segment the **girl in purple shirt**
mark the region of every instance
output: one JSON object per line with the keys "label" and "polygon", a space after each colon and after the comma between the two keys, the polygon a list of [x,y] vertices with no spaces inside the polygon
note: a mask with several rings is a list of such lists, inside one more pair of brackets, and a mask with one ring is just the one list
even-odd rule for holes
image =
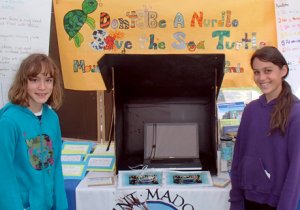
{"label": "girl in purple shirt", "polygon": [[276,47],[266,46],[254,52],[251,58],[251,65],[254,75],[254,81],[263,93],[260,98],[249,103],[244,110],[235,145],[231,175],[232,185],[232,189],[230,193],[231,210],[296,210],[300,194],[300,102],[292,93],[290,85],[285,80],[289,72],[289,70],[286,60]]}

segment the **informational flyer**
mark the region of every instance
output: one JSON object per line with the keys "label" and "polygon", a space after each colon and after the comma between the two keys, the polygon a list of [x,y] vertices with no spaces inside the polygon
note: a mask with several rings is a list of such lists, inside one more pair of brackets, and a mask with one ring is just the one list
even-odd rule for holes
{"label": "informational flyer", "polygon": [[275,0],[276,25],[277,29],[277,35],[278,49],[282,52],[288,63],[290,72],[287,80],[290,84],[294,93],[300,98],[300,85],[299,81],[300,71],[300,14],[300,0]]}
{"label": "informational flyer", "polygon": [[0,74],[0,109],[8,101],[7,96],[8,91],[15,74],[19,67],[21,61],[28,55],[34,52],[36,52],[48,54],[49,48],[51,13],[51,0],[0,0]]}

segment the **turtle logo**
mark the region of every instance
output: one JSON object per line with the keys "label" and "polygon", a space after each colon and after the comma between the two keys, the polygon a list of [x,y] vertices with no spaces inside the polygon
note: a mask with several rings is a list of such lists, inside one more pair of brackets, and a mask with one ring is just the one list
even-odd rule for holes
{"label": "turtle logo", "polygon": [[[129,207],[122,208],[122,209],[131,210],[164,210],[176,210],[178,209],[174,207],[169,204],[165,203],[161,201],[146,201],[146,203],[135,203],[133,204]],[[112,210],[116,210],[115,208]]]}
{"label": "turtle logo", "polygon": [[159,210],[157,209],[162,210],[177,210],[177,209],[169,204],[167,204],[161,201],[147,201],[147,206],[148,210]]}
{"label": "turtle logo", "polygon": [[[137,198],[135,197],[131,197],[133,198],[127,198],[127,202],[126,204],[122,204],[120,203],[116,205],[119,206],[123,209],[126,210],[165,210],[179,210],[173,206],[162,201],[157,201],[149,200],[142,202]],[[116,208],[113,208],[113,210],[116,210]]]}
{"label": "turtle logo", "polygon": [[64,28],[66,32],[69,36],[69,40],[73,39],[75,45],[78,49],[80,47],[84,40],[84,38],[80,31],[84,24],[87,23],[92,30],[96,29],[95,28],[95,20],[87,15],[90,14],[96,10],[98,6],[98,4],[96,0],[84,0],[82,4],[82,10],[78,9],[72,10],[66,13],[63,20]]}

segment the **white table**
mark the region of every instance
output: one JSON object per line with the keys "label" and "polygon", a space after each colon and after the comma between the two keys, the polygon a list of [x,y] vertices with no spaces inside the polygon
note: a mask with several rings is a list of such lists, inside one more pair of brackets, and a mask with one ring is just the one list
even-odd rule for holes
{"label": "white table", "polygon": [[[76,210],[114,210],[135,209],[144,210],[142,209],[155,210],[229,210],[229,192],[231,188],[230,185],[224,188],[212,187],[183,187],[169,188],[163,187],[155,188],[151,187],[147,189],[143,188],[121,189],[117,188],[117,184],[106,186],[87,186],[86,178],[76,187]],[[95,176],[92,171],[86,176],[88,177]],[[142,208],[143,205],[147,205],[148,208]]]}

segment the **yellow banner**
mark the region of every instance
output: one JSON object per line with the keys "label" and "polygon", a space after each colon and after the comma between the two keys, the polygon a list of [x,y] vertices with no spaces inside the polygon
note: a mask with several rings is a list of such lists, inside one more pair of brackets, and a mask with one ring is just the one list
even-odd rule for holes
{"label": "yellow banner", "polygon": [[53,0],[54,7],[60,56],[65,88],[79,90],[103,90],[105,87],[97,66],[97,62],[105,53],[146,54],[180,54],[193,53],[197,54],[210,53],[224,53],[226,57],[225,76],[222,87],[251,87],[255,86],[252,80],[252,73],[249,63],[249,59],[254,50],[264,45],[276,45],[276,26],[273,0],[249,0],[245,1],[231,0],[222,1],[218,0],[161,0],[125,0]]}

